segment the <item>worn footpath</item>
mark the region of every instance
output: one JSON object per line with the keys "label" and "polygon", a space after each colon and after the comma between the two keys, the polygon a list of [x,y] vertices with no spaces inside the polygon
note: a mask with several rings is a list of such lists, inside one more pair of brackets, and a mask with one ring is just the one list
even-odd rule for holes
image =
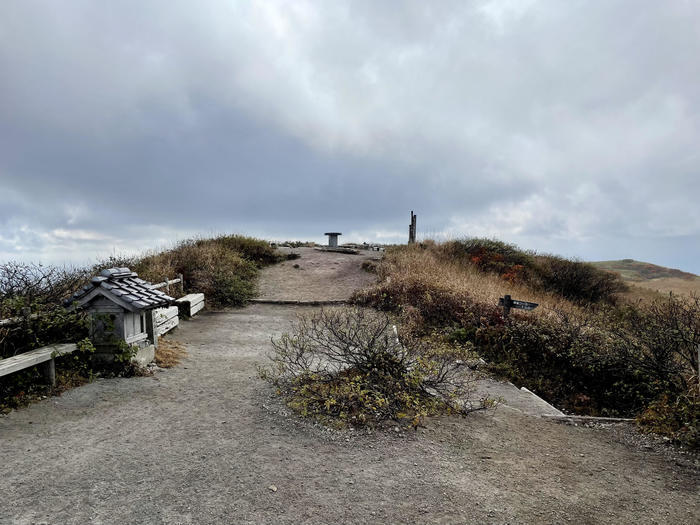
{"label": "worn footpath", "polygon": [[[292,415],[267,384],[256,377],[256,365],[264,363],[270,339],[288,329],[296,314],[316,307],[256,303],[243,309],[207,312],[182,324],[170,337],[184,343],[189,355],[179,366],[148,377],[100,380],[0,418],[0,524],[25,524],[356,523],[655,523],[692,524],[700,515],[698,472],[691,459],[674,457],[657,449],[628,443],[618,425],[588,427],[559,424],[540,417],[526,403],[519,407],[517,395],[493,412],[432,419],[416,431],[331,431]],[[261,295],[282,300],[341,300],[372,277],[359,268],[364,256],[304,251],[301,258],[262,273]],[[281,290],[270,282],[285,281],[285,271],[297,284]],[[511,385],[493,385],[508,395]]]}

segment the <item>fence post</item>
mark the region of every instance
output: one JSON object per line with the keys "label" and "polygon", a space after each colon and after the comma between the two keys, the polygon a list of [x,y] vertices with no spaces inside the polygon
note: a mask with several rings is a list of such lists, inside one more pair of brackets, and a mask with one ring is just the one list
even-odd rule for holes
{"label": "fence post", "polygon": [[55,361],[53,358],[43,364],[43,374],[46,382],[52,386],[56,385]]}
{"label": "fence post", "polygon": [[145,312],[146,322],[146,331],[148,336],[152,341],[154,348],[157,349],[158,347],[158,335],[156,314],[156,310],[154,309]]}
{"label": "fence post", "polygon": [[181,272],[178,276],[180,280],[181,289],[183,294],[184,294],[184,278],[182,273]]}

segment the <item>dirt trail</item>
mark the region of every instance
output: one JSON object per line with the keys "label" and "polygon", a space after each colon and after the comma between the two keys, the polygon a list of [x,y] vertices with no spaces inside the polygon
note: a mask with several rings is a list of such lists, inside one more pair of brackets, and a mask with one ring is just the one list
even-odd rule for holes
{"label": "dirt trail", "polygon": [[266,301],[288,301],[311,302],[343,301],[349,299],[353,291],[369,284],[375,279],[373,275],[361,269],[361,263],[366,260],[378,260],[381,256],[379,252],[364,250],[360,250],[358,254],[349,254],[334,252],[324,252],[311,248],[280,248],[285,253],[295,253],[300,255],[300,259],[290,260],[264,269],[259,283],[259,299]]}
{"label": "dirt trail", "polygon": [[99,524],[280,523],[616,523],[696,523],[700,512],[697,469],[672,462],[659,452],[622,444],[611,429],[561,425],[504,405],[493,413],[478,413],[466,418],[449,417],[433,419],[416,432],[333,432],[291,415],[268,386],[256,377],[255,365],[264,361],[270,337],[287,329],[297,312],[312,311],[312,307],[257,304],[243,309],[207,313],[183,323],[172,336],[186,345],[190,356],[178,367],[143,378],[101,380],[0,418],[0,524]]}

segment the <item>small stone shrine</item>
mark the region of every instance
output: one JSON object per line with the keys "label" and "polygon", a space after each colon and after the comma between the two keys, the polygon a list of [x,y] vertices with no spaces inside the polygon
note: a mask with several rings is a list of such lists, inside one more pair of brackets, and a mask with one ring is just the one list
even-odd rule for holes
{"label": "small stone shrine", "polygon": [[113,360],[115,354],[124,351],[125,344],[138,351],[135,359],[143,364],[152,361],[157,339],[156,327],[152,310],[172,304],[175,300],[161,291],[153,289],[151,283],[141,279],[128,268],[113,268],[104,270],[80,291],[76,293],[67,302],[74,307],[87,310],[91,314],[90,337],[96,349],[97,359]]}

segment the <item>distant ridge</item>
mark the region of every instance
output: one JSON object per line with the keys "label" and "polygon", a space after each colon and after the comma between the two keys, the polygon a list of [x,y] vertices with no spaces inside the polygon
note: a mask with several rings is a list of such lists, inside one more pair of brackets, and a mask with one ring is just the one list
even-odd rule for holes
{"label": "distant ridge", "polygon": [[612,272],[618,273],[627,284],[631,285],[631,296],[639,298],[641,293],[643,298],[647,294],[654,292],[665,294],[671,293],[685,295],[700,295],[700,277],[692,273],[686,272],[632,259],[622,259],[624,260],[592,262],[592,264],[601,269]]}
{"label": "distant ridge", "polygon": [[619,273],[625,281],[636,282],[662,278],[672,278],[683,279],[692,281],[699,277],[695,274],[675,269],[668,268],[650,263],[628,259],[621,259],[623,260],[593,262],[594,265],[601,269],[614,272]]}

